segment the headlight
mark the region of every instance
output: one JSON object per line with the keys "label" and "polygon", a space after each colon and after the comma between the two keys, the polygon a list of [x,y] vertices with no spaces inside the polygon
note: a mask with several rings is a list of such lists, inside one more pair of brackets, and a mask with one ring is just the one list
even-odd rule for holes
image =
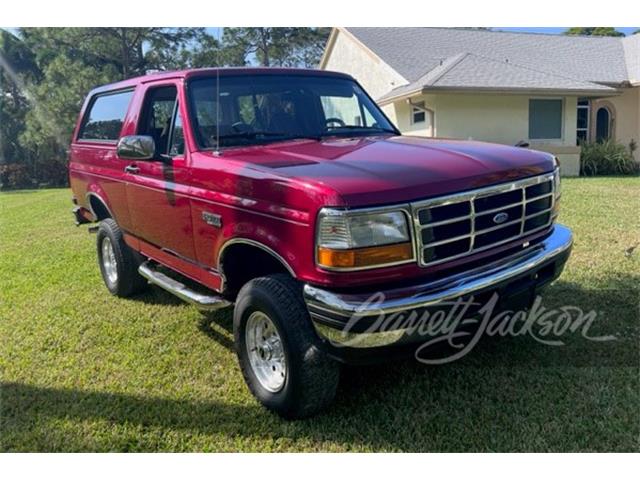
{"label": "headlight", "polygon": [[320,267],[331,269],[349,269],[372,268],[413,260],[413,252],[407,217],[403,211],[392,211],[372,213],[353,212],[333,209],[322,209],[318,217],[317,260]]}

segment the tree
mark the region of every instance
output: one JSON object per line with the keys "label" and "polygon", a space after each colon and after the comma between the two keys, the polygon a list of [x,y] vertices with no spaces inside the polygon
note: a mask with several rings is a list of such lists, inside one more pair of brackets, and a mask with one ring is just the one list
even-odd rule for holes
{"label": "tree", "polygon": [[597,36],[624,37],[624,33],[616,30],[612,27],[571,27],[562,34],[567,35],[574,35]]}
{"label": "tree", "polygon": [[181,68],[205,68],[231,65],[236,64],[230,56],[230,52],[223,48],[215,37],[202,31],[195,36],[194,40],[188,49],[183,49],[180,54],[180,58]]}
{"label": "tree", "polygon": [[42,81],[30,87],[30,108],[25,119],[24,129],[19,138],[21,145],[34,156],[34,175],[37,181],[54,185],[62,185],[66,183],[67,175],[66,164],[68,147],[82,103],[88,91],[98,85],[109,83],[119,78],[120,74],[115,67],[110,65],[98,67],[90,66],[77,59],[71,59],[63,55],[58,55],[44,68]]}
{"label": "tree", "polygon": [[32,51],[39,75],[26,81],[26,89],[29,94],[29,109],[22,119],[22,128],[18,135],[13,131],[11,138],[19,142],[22,152],[22,163],[29,161],[32,173],[37,182],[55,185],[65,184],[67,180],[66,162],[67,150],[81,105],[88,92],[96,86],[157,70],[173,69],[189,65],[191,45],[204,33],[204,29],[182,28],[26,28],[20,30],[20,35],[25,46]]}
{"label": "tree", "polygon": [[82,102],[93,87],[153,71],[196,67],[239,66],[254,64],[277,66],[316,66],[331,31],[327,28],[226,28],[221,42],[201,28],[179,28],[145,27],[141,28],[22,28],[15,34],[0,29],[0,184],[18,186],[37,184],[62,185],[67,181],[66,159],[68,146]]}
{"label": "tree", "polygon": [[0,29],[0,187],[15,186],[28,187],[31,183],[31,174],[29,166],[18,140],[21,133],[24,129],[24,123],[29,107],[29,94],[25,86],[25,79],[34,79],[40,76],[32,53],[19,38],[7,31]]}
{"label": "tree", "polygon": [[224,28],[223,43],[227,59],[239,65],[244,65],[254,63],[264,66],[280,66],[287,67],[302,66],[307,67],[316,66],[320,58],[330,32],[329,28],[271,27],[251,27],[247,28]]}
{"label": "tree", "polygon": [[144,74],[150,70],[170,69],[175,68],[175,56],[181,52],[200,35],[204,33],[204,29],[190,28],[163,28],[157,27],[135,28],[103,28],[21,28],[21,33],[28,45],[38,52],[38,62],[47,64],[56,56],[63,55],[71,59],[77,59],[89,65],[100,67],[112,66],[119,72],[121,79]]}

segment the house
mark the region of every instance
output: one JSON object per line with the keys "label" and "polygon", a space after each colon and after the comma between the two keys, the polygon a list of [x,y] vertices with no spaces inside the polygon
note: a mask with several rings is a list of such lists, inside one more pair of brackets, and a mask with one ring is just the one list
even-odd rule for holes
{"label": "house", "polygon": [[[349,73],[363,85],[403,133],[411,135],[466,138],[506,144],[528,143],[534,148],[558,155],[564,175],[579,175],[580,142],[609,138],[626,145],[640,141],[640,35],[621,38],[515,33],[470,29],[428,28],[333,28],[319,68]],[[640,150],[635,150],[635,158],[640,162]]]}

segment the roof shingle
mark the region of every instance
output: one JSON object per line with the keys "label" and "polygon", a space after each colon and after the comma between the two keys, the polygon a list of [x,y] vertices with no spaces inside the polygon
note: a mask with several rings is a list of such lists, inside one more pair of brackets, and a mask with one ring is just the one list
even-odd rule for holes
{"label": "roof shingle", "polygon": [[640,35],[626,38],[570,36],[500,32],[466,29],[427,28],[348,28],[350,32],[384,61],[406,79],[408,84],[394,90],[418,88],[422,85],[437,88],[463,88],[543,89],[615,92],[602,84],[616,86],[640,77]]}
{"label": "roof shingle", "polygon": [[636,34],[625,38],[622,40],[627,68],[627,74],[629,79],[632,83],[636,83],[640,82],[640,34]]}
{"label": "roof shingle", "polygon": [[604,85],[572,79],[564,76],[550,74],[512,64],[508,62],[502,62],[468,53],[454,56],[444,61],[440,66],[435,68],[415,81],[397,88],[386,94],[378,100],[382,102],[417,91],[424,89],[471,89],[509,91],[515,90],[556,91],[567,91],[597,93],[616,93],[615,89]]}

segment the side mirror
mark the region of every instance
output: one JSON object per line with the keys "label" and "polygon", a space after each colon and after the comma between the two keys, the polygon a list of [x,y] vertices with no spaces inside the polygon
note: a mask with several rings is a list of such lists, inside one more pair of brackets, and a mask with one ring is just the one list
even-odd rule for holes
{"label": "side mirror", "polygon": [[527,142],[523,140],[521,140],[514,145],[515,147],[524,148],[529,148],[530,144]]}
{"label": "side mirror", "polygon": [[154,140],[151,136],[141,135],[131,135],[122,137],[117,144],[117,154],[121,159],[136,160],[152,160],[155,156],[155,144]]}

